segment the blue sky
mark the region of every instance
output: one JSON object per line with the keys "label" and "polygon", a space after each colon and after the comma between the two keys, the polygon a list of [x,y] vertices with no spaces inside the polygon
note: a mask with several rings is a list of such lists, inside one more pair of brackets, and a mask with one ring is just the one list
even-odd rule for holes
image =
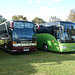
{"label": "blue sky", "polygon": [[0,15],[1,15],[8,20],[11,20],[13,15],[21,15],[26,16],[29,21],[31,21],[36,17],[38,17],[44,19],[45,21],[49,21],[50,16],[55,16],[63,20],[67,19],[67,15],[68,16],[71,9],[75,9],[75,0],[0,0]]}

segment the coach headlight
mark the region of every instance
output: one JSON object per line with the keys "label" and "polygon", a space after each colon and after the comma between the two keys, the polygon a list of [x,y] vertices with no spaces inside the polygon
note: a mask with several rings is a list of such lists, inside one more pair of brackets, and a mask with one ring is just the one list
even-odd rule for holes
{"label": "coach headlight", "polygon": [[14,46],[18,46],[18,43],[16,42],[12,42],[13,47]]}
{"label": "coach headlight", "polygon": [[18,44],[11,44],[14,46],[18,46]]}
{"label": "coach headlight", "polygon": [[60,42],[60,39],[57,39],[58,42]]}
{"label": "coach headlight", "polygon": [[62,46],[63,49],[68,48],[66,46]]}

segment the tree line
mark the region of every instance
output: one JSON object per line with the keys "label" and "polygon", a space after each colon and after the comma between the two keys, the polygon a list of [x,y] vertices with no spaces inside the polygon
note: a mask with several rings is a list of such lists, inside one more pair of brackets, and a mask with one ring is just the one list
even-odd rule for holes
{"label": "tree line", "polygon": [[[68,21],[75,22],[75,9],[74,9],[70,10],[70,12],[68,18],[65,20]],[[13,17],[12,15],[12,20],[21,20],[28,21],[27,17],[25,17],[22,15],[17,15],[19,16],[14,15]],[[40,24],[40,23],[44,23],[47,22],[42,19],[43,18],[36,17],[32,20],[32,22]],[[61,19],[56,17],[57,16],[51,16],[49,20],[49,22],[59,21],[63,21]],[[7,20],[8,19],[3,18],[0,14],[0,23],[1,23]]]}
{"label": "tree line", "polygon": [[0,14],[0,24],[6,21],[8,19],[3,18],[2,14],[1,16]]}

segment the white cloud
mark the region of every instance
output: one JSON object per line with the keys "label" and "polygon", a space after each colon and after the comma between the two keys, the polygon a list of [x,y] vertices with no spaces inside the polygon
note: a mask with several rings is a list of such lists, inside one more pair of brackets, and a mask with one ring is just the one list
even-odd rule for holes
{"label": "white cloud", "polygon": [[29,4],[38,3],[47,3],[51,5],[53,5],[53,2],[60,2],[64,0],[29,0]]}
{"label": "white cloud", "polygon": [[44,7],[42,7],[38,13],[38,17],[39,17],[45,20],[46,21],[48,21],[50,17],[51,16],[55,16],[56,9]]}
{"label": "white cloud", "polygon": [[60,18],[60,19],[64,21],[68,18],[69,12],[69,10],[67,9],[65,10],[63,11],[65,12],[59,12],[56,16]]}
{"label": "white cloud", "polygon": [[56,2],[60,2],[64,0],[48,0],[48,4],[53,5],[55,1]]}
{"label": "white cloud", "polygon": [[29,4],[32,4],[34,2],[31,0],[29,2]]}
{"label": "white cloud", "polygon": [[61,19],[61,20],[65,21],[65,18],[66,20],[69,13],[66,12],[69,10],[64,11],[64,14],[63,12],[59,12],[59,11],[55,9],[57,8],[48,8],[44,6],[44,7],[41,8],[37,14],[38,14],[37,17],[39,17],[46,21],[50,21],[49,20],[51,16],[56,16],[56,17]]}
{"label": "white cloud", "polygon": [[57,2],[64,1],[62,0],[53,0],[51,1]]}
{"label": "white cloud", "polygon": [[36,0],[35,3],[40,3],[40,0]]}
{"label": "white cloud", "polygon": [[52,4],[54,3],[50,2],[47,4],[54,5]]}
{"label": "white cloud", "polygon": [[29,0],[29,4],[38,3],[42,2],[40,1],[42,0]]}

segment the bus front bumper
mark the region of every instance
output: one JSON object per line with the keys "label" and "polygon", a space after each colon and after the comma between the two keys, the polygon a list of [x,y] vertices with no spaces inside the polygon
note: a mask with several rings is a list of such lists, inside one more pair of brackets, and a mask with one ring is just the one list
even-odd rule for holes
{"label": "bus front bumper", "polygon": [[13,52],[25,52],[30,51],[28,52],[36,50],[36,46],[26,46],[14,47],[13,45],[12,49],[8,49],[8,51]]}
{"label": "bus front bumper", "polygon": [[75,43],[70,44],[72,43],[65,43],[67,44],[62,44],[58,45],[60,46],[60,52],[71,52],[75,51]]}

